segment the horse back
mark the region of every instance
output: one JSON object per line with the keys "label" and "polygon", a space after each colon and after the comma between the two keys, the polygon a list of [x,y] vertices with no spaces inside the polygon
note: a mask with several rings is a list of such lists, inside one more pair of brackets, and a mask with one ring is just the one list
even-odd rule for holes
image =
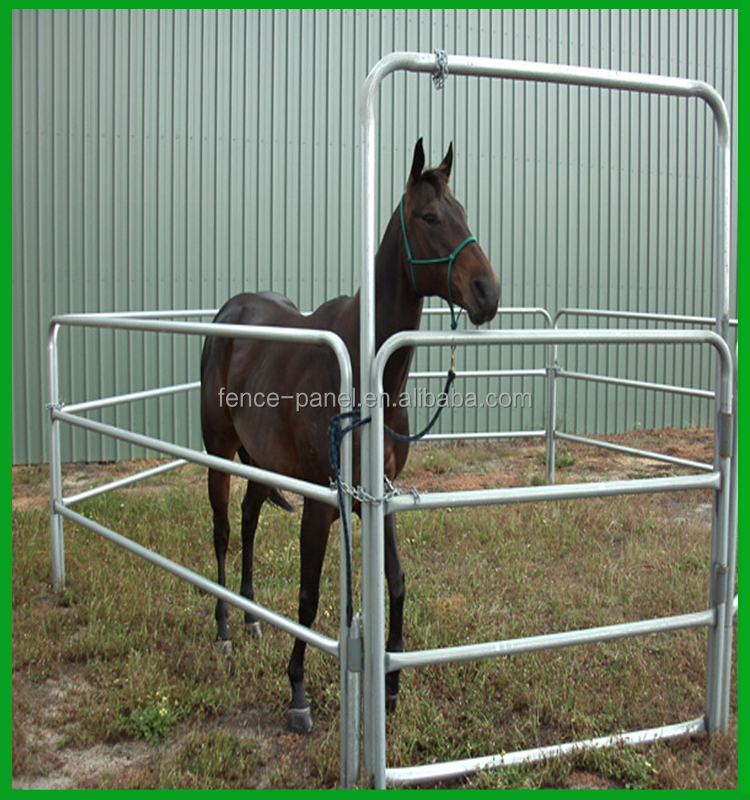
{"label": "horse back", "polygon": [[[327,481],[327,423],[338,407],[331,399],[339,394],[339,372],[336,358],[327,346],[301,343],[297,344],[208,336],[205,342],[201,366],[201,418],[206,451],[232,458],[241,443],[254,465],[321,482]],[[346,328],[348,298],[340,298],[326,303],[311,315],[303,315],[289,299],[277,293],[242,293],[231,299],[217,312],[216,323],[341,330],[342,323]],[[313,408],[315,398],[326,397],[326,408]]]}

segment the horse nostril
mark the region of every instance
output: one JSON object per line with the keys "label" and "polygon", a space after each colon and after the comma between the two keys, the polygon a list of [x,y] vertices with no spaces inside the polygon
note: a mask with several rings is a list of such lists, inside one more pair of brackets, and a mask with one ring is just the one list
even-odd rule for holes
{"label": "horse nostril", "polygon": [[471,285],[472,292],[477,306],[475,313],[477,321],[481,318],[480,322],[485,322],[490,320],[494,317],[498,307],[500,292],[499,282],[483,277],[479,277],[472,280]]}
{"label": "horse nostril", "polygon": [[485,302],[488,296],[488,287],[486,281],[479,278],[472,281],[472,290],[477,300],[481,303]]}

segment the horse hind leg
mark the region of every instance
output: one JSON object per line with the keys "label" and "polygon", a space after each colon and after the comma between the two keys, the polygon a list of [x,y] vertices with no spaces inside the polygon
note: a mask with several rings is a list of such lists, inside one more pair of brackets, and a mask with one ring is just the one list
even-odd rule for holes
{"label": "horse hind leg", "polygon": [[[231,475],[220,471],[209,469],[208,476],[208,493],[213,512],[214,545],[217,562],[217,581],[222,587],[226,586],[226,577],[225,566],[230,530],[228,515],[228,506]],[[231,639],[229,634],[227,605],[224,600],[218,599],[216,604],[215,617],[217,624],[217,635],[216,644],[217,648],[227,653],[231,652]]]}
{"label": "horse hind leg", "polygon": [[[241,525],[242,545],[242,565],[241,596],[254,601],[253,574],[254,542],[261,508],[270,493],[270,489],[248,480],[247,489],[242,504],[242,521]],[[247,633],[254,638],[260,638],[262,634],[260,623],[250,612],[245,612],[244,622]]]}
{"label": "horse hind leg", "polygon": [[[306,499],[304,505],[301,525],[300,544],[300,567],[299,622],[307,627],[311,627],[317,613],[321,572],[325,554],[332,518],[332,511],[328,506]],[[309,733],[313,727],[313,721],[304,686],[304,660],[306,645],[304,641],[296,639],[288,667],[288,673],[292,691],[292,698],[288,716],[289,727],[294,731],[300,733]]]}

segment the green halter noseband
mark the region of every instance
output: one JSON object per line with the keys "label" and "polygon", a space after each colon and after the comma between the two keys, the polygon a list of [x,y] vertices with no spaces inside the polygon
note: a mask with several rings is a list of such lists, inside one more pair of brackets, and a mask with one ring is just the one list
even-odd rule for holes
{"label": "green halter noseband", "polygon": [[404,212],[404,194],[401,199],[400,206],[401,223],[406,251],[410,266],[412,282],[414,290],[418,293],[414,272],[414,264],[429,264],[448,263],[447,279],[448,293],[448,302],[451,314],[451,329],[456,330],[462,309],[459,307],[458,315],[454,311],[450,284],[451,272],[454,261],[463,248],[469,244],[476,241],[475,236],[470,236],[463,241],[449,256],[441,258],[425,259],[413,259],[406,231]]}

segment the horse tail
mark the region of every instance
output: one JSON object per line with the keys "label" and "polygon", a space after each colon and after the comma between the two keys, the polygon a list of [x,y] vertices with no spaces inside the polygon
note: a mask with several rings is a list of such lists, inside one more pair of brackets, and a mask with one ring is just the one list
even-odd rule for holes
{"label": "horse tail", "polygon": [[[279,489],[272,489],[268,499],[271,503],[281,508],[286,511],[294,511],[294,508],[288,500],[283,495]],[[237,452],[242,463],[249,466],[251,463],[248,453],[242,445]]]}
{"label": "horse tail", "polygon": [[268,499],[271,503],[281,508],[286,511],[293,511],[294,507],[290,503],[278,489],[272,489]]}

